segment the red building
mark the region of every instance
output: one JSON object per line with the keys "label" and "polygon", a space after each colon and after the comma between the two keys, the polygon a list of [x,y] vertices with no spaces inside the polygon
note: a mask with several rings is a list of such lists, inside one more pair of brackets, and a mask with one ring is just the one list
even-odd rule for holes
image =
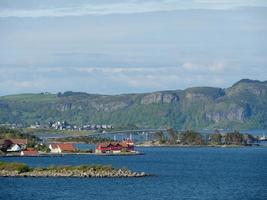
{"label": "red building", "polygon": [[26,150],[22,151],[21,152],[21,156],[37,156],[38,154],[38,152],[33,148],[27,148]]}
{"label": "red building", "polygon": [[49,145],[49,149],[51,150],[51,153],[60,153],[67,152],[72,153],[70,152],[75,152],[76,149],[75,148],[73,144],[71,143],[53,143]]}
{"label": "red building", "polygon": [[132,141],[128,140],[126,141],[118,142],[102,143],[98,144],[96,148],[96,153],[112,153],[129,152],[133,152],[134,150],[134,145]]}

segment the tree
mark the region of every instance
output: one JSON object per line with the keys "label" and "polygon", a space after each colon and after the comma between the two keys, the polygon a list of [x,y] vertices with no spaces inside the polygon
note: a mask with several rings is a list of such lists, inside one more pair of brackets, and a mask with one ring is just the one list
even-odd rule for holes
{"label": "tree", "polygon": [[220,145],[222,141],[222,135],[219,133],[213,133],[215,134],[211,134],[210,137],[210,142],[213,144]]}
{"label": "tree", "polygon": [[174,129],[170,128],[168,129],[167,130],[167,131],[169,135],[169,143],[171,144],[175,144],[177,139],[177,134],[172,130]]}
{"label": "tree", "polygon": [[201,145],[202,143],[202,138],[200,133],[190,130],[188,131],[187,131],[182,134],[181,141],[182,144],[195,145]]}
{"label": "tree", "polygon": [[228,133],[225,136],[225,144],[230,145],[241,145],[243,143],[244,139],[243,135],[237,131],[232,132]]}
{"label": "tree", "polygon": [[165,143],[164,135],[162,131],[159,131],[154,134],[158,137],[159,141],[159,144],[161,144]]}

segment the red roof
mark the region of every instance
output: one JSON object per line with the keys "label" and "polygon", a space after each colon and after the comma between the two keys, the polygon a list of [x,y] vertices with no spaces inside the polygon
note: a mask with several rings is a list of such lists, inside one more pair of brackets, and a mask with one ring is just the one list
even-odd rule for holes
{"label": "red roof", "polygon": [[121,150],[122,148],[133,149],[134,147],[133,143],[131,142],[130,144],[129,141],[121,141],[123,142],[118,142],[102,143],[98,144],[97,147],[98,150]]}
{"label": "red roof", "polygon": [[53,144],[50,144],[53,149],[59,148],[58,147],[56,143],[51,143]]}
{"label": "red roof", "polygon": [[68,143],[60,143],[62,144],[58,144],[58,146],[61,150],[62,151],[75,151],[75,149],[73,145],[74,144]]}
{"label": "red roof", "polygon": [[33,156],[34,155],[38,155],[38,152],[35,150],[25,150],[27,151],[22,151],[23,155],[29,155]]}
{"label": "red roof", "polygon": [[13,144],[26,145],[28,143],[27,139],[1,139],[0,142],[0,144],[4,144],[6,142],[11,142]]}
{"label": "red roof", "polygon": [[51,145],[53,149],[60,148],[62,152],[63,151],[75,151],[75,149],[72,143],[52,143]]}

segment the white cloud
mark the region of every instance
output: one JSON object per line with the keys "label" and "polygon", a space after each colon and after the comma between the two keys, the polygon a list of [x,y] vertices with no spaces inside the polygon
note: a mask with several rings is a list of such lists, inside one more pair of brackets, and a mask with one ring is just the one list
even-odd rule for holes
{"label": "white cloud", "polygon": [[65,91],[69,90],[76,91],[82,91],[90,93],[116,94],[123,93],[149,92],[161,90],[171,90],[184,89],[189,87],[200,86],[227,87],[239,80],[246,77],[247,78],[262,80],[266,80],[266,69],[263,68],[260,74],[257,68],[250,68],[245,71],[232,63],[228,63],[221,61],[215,61],[208,64],[188,62],[176,67],[159,67],[155,68],[151,67],[118,67],[110,68],[106,67],[102,68],[98,67],[62,67],[58,66],[54,68],[52,67],[0,67],[0,95],[19,93],[37,92],[44,92],[46,91],[56,93],[60,91]]}
{"label": "white cloud", "polygon": [[190,62],[185,62],[182,66],[182,68],[189,71],[202,72],[206,72],[219,73],[223,72],[229,68],[228,63],[225,61],[214,61],[216,62],[206,63],[208,64],[198,63],[198,64]]}
{"label": "white cloud", "polygon": [[255,6],[267,6],[267,2],[262,0],[220,0],[215,0],[211,1],[205,0],[195,0],[191,1],[179,0],[143,0],[141,1],[134,0],[130,1],[113,1],[101,3],[102,2],[95,3],[89,1],[85,1],[85,3],[74,3],[70,4],[64,3],[53,8],[52,8],[50,4],[40,1],[38,6],[30,9],[20,8],[12,9],[8,7],[0,9],[0,17],[52,17],[73,16],[96,15],[121,14],[146,13],[150,12],[167,11],[181,10],[192,9],[230,9],[238,7]]}

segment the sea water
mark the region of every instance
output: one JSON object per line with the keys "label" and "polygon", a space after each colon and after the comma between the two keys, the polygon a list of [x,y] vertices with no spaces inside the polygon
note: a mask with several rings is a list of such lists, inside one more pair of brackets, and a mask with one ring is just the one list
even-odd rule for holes
{"label": "sea water", "polygon": [[205,200],[210,199],[215,200],[236,199],[249,200],[254,199],[263,200],[267,199],[267,147],[217,148],[202,147],[190,148],[154,147],[138,148],[138,150],[145,153],[145,155],[131,156],[106,156],[84,155],[68,155],[60,157],[0,157],[0,161],[17,162],[22,162],[32,166],[69,165],[94,164],[109,164],[115,167],[127,167],[133,171],[150,173],[153,176],[138,178],[28,178],[22,178],[0,177],[0,199],[10,200],[31,199],[75,199],[73,200],[90,199],[98,200],[109,199],[135,200],[179,199],[201,199]]}

